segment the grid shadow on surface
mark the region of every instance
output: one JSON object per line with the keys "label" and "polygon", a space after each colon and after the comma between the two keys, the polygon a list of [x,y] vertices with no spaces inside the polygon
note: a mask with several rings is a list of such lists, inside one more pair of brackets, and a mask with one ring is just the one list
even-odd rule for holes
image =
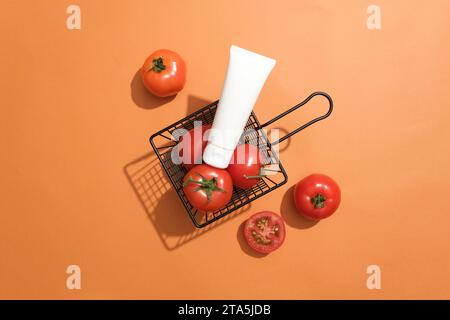
{"label": "grid shadow on surface", "polygon": [[208,225],[207,227],[200,229],[196,228],[192,223],[188,215],[186,215],[183,205],[165,173],[159,160],[152,151],[130,162],[124,166],[123,170],[134,192],[144,209],[147,216],[152,223],[162,243],[167,250],[172,251],[195,239],[206,232],[229,220],[229,219],[250,209],[251,205],[247,204],[226,217]]}

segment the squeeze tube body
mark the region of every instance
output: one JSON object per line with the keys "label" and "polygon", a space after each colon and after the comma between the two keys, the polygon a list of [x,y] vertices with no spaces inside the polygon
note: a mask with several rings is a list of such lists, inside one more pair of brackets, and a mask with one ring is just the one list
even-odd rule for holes
{"label": "squeeze tube body", "polygon": [[277,61],[275,60],[232,45],[230,49],[230,56],[227,73],[221,97],[217,109],[212,127],[210,131],[208,142],[203,155],[204,162],[212,166],[219,168],[226,168],[230,161],[234,151],[238,143],[251,112],[263,86],[266,80]]}

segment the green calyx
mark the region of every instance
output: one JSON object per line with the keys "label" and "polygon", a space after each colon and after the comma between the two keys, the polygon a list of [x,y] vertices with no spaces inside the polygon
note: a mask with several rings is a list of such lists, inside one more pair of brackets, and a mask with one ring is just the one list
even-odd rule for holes
{"label": "green calyx", "polygon": [[263,174],[261,174],[253,176],[248,176],[244,174],[244,178],[247,179],[259,179],[265,177],[265,175]]}
{"label": "green calyx", "polygon": [[266,174],[265,174],[263,169],[261,167],[259,174],[257,175],[252,176],[250,175],[245,175],[244,173],[244,178],[247,179],[260,179],[266,176]]}
{"label": "green calyx", "polygon": [[196,180],[189,176],[187,180],[183,183],[183,188],[187,186],[188,184],[193,183],[198,184],[198,187],[193,190],[196,192],[202,190],[206,193],[208,201],[211,201],[213,191],[226,192],[225,190],[219,187],[218,188],[216,176],[214,177],[209,180],[204,177],[198,173],[197,173],[201,178],[200,180]]}
{"label": "green calyx", "polygon": [[323,194],[319,193],[316,196],[311,198],[311,202],[314,204],[314,208],[324,208],[324,204],[326,200],[326,198],[321,195]]}
{"label": "green calyx", "polygon": [[152,63],[152,67],[147,71],[153,71],[158,73],[166,69],[166,67],[164,64],[164,60],[163,56],[160,57],[156,59],[153,59]]}

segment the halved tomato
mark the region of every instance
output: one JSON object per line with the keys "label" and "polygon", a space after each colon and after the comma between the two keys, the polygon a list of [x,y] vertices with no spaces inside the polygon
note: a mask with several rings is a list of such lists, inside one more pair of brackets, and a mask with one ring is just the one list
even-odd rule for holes
{"label": "halved tomato", "polygon": [[262,211],[251,216],[246,222],[244,226],[244,237],[251,248],[260,253],[267,254],[276,250],[282,245],[285,239],[285,225],[282,217],[270,211]]}

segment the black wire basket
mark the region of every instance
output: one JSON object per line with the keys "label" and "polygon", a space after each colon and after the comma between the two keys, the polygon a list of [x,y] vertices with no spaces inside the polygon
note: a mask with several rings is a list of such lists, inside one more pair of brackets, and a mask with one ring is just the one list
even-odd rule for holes
{"label": "black wire basket", "polygon": [[[172,136],[173,132],[178,129],[182,129],[189,130],[193,128],[195,121],[202,121],[202,124],[212,124],[218,103],[218,100],[206,106],[186,117],[157,132],[150,137],[150,143],[172,185],[187,211],[194,225],[198,228],[202,228],[220,219],[281,186],[287,182],[288,177],[277,155],[273,150],[273,146],[285,140],[309,126],[328,117],[332,113],[333,107],[333,102],[330,96],[323,92],[314,92],[303,101],[284,112],[267,122],[261,125],[254,112],[252,112],[247,122],[245,130],[252,133],[245,136],[245,142],[257,145],[262,152],[266,166],[273,166],[277,168],[275,171],[272,170],[270,175],[261,178],[257,184],[251,188],[247,189],[234,188],[232,197],[228,204],[222,209],[212,212],[203,212],[196,209],[190,204],[183,190],[183,179],[187,171],[183,165],[177,165],[172,162],[171,157],[172,148],[178,143]],[[324,114],[315,118],[275,141],[270,142],[263,128],[268,126],[290,113],[306,104],[316,96],[321,96],[326,98],[329,104],[328,111]]]}

